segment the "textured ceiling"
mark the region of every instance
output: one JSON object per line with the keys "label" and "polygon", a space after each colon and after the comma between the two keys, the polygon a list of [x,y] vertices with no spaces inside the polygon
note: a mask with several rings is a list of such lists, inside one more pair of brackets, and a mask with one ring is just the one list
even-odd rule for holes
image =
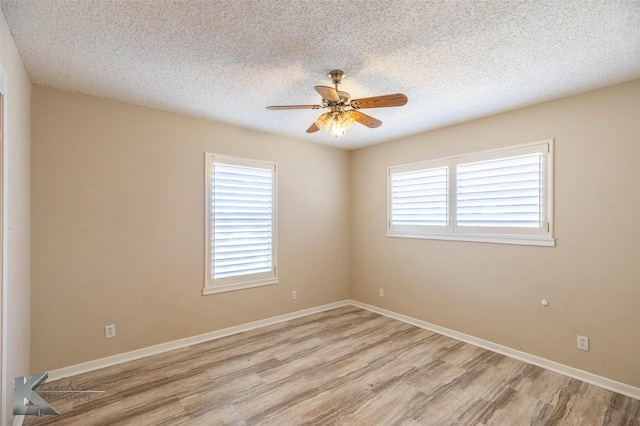
{"label": "textured ceiling", "polygon": [[[640,77],[640,1],[473,1],[411,1],[395,0],[335,1],[241,0],[221,1],[93,0],[0,0],[1,5],[31,80],[35,83],[201,117],[248,128],[295,137],[317,143],[352,149]],[[335,139],[324,131],[309,135],[304,132],[322,111],[312,110],[267,111],[267,105],[320,103],[320,97],[313,89],[313,85],[332,85],[325,74],[338,67],[347,74],[340,88],[356,98],[400,92],[408,95],[409,103],[403,107],[363,110],[384,122],[377,130],[355,125],[345,136]]]}

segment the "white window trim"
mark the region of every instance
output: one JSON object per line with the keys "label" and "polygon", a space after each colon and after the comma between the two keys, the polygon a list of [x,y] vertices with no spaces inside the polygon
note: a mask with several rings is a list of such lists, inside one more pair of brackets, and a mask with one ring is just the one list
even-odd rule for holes
{"label": "white window trim", "polygon": [[[204,284],[203,295],[208,295],[275,284],[279,282],[277,271],[277,207],[278,203],[277,174],[277,163],[222,155],[211,153],[205,153],[205,235]],[[274,177],[273,183],[272,262],[272,271],[268,273],[253,274],[214,280],[211,276],[211,217],[211,178],[212,166],[215,161],[226,164],[267,169],[272,168]]]}
{"label": "white window trim", "polygon": [[[388,167],[387,172],[387,236],[392,237],[493,243],[540,246],[555,246],[553,221],[554,179],[553,175],[554,139],[550,139],[531,143],[449,157],[431,161]],[[456,167],[458,163],[481,161],[485,158],[497,158],[509,156],[509,151],[534,152],[544,146],[548,147],[545,162],[549,172],[544,175],[545,195],[543,199],[545,206],[544,211],[546,224],[530,233],[520,233],[503,229],[496,230],[486,229],[479,232],[474,229],[465,229],[456,225]],[[423,227],[419,229],[392,225],[391,220],[392,198],[391,178],[394,173],[416,170],[441,167],[446,164],[449,168],[449,200],[448,225],[435,230],[430,227]]]}

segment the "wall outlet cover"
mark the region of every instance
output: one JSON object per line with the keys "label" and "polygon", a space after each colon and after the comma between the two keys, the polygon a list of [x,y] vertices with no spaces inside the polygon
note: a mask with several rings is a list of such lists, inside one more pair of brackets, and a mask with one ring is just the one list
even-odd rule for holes
{"label": "wall outlet cover", "polygon": [[105,327],[105,338],[109,339],[110,338],[114,338],[116,335],[115,329],[115,325],[108,325],[106,326]]}
{"label": "wall outlet cover", "polygon": [[588,351],[589,349],[589,338],[586,336],[582,336],[578,335],[577,338],[577,348],[581,350]]}

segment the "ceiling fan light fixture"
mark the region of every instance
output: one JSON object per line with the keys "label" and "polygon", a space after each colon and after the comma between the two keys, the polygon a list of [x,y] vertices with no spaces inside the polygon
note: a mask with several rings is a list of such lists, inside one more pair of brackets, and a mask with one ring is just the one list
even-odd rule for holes
{"label": "ceiling fan light fixture", "polygon": [[355,121],[352,117],[344,111],[340,111],[334,115],[331,121],[331,127],[330,132],[332,136],[337,137],[344,135],[353,125]]}

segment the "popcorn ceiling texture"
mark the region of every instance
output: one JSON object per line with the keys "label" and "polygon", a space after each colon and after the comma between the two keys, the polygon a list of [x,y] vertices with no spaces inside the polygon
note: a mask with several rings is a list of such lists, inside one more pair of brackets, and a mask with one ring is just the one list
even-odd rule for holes
{"label": "popcorn ceiling texture", "polygon": [[[640,77],[640,1],[407,1],[403,0],[331,1],[251,0],[214,1],[114,0],[4,0],[0,2],[28,73],[34,83],[206,118],[239,126],[348,149],[352,149]],[[381,128],[371,129],[358,125],[336,140],[324,131],[309,135],[304,132],[323,110],[267,111],[266,105],[318,104],[321,98],[313,89],[313,85],[332,85],[326,75],[332,69],[344,69],[346,76],[340,87],[356,98],[401,92],[409,97],[408,105],[397,108],[371,109],[363,111],[383,121]]]}

